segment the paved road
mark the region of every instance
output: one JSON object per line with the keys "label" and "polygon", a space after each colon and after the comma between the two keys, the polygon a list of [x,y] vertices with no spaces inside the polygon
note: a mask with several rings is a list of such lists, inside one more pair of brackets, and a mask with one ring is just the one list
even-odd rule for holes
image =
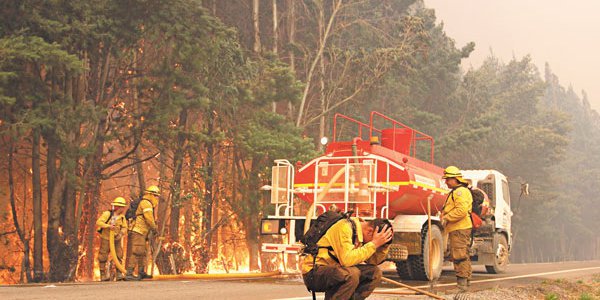
{"label": "paved road", "polygon": [[[105,283],[88,283],[0,286],[0,299],[91,299],[95,300],[114,299],[171,299],[175,300],[190,299],[311,299],[309,294],[304,287],[300,278],[296,276],[287,276],[278,278],[245,280],[197,281],[180,280],[174,281],[115,282]],[[538,282],[549,279],[566,278],[581,278],[600,273],[600,261],[553,263],[541,264],[515,264],[510,266],[507,274],[495,275],[487,274],[482,266],[474,266],[473,283],[472,288],[476,290],[490,288],[497,286],[506,287]],[[445,268],[442,277],[436,286],[436,290],[445,290],[453,288],[454,274],[450,268]],[[426,286],[427,282],[408,281],[404,282],[413,286]],[[393,272],[385,272],[385,276],[394,280],[400,280]],[[369,299],[393,299],[388,296],[374,296]],[[383,284],[381,290],[395,287],[388,284]]]}

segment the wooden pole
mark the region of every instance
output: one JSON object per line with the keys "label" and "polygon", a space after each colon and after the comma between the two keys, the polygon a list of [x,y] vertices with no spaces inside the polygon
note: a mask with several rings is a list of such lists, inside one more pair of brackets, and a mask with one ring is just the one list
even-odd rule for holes
{"label": "wooden pole", "polygon": [[433,195],[429,195],[427,199],[428,221],[428,261],[429,281],[432,282],[434,278],[433,279],[432,260],[432,235],[431,228],[432,230],[431,217],[431,200]]}
{"label": "wooden pole", "polygon": [[424,290],[414,287],[408,285],[392,280],[382,276],[382,280],[389,283],[406,288],[428,296],[439,300],[443,300],[446,299],[442,297]]}
{"label": "wooden pole", "polygon": [[393,290],[383,291],[379,291],[375,290],[374,292],[373,290],[373,294],[385,294],[402,295],[413,295],[417,294],[417,292],[411,291],[401,291]]}

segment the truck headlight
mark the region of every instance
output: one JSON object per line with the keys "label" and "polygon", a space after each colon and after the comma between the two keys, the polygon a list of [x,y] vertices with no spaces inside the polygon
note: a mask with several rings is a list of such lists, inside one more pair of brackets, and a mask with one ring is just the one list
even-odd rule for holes
{"label": "truck headlight", "polygon": [[287,229],[285,227],[285,220],[269,219],[262,219],[261,222],[261,234],[263,235],[278,234],[282,234],[282,235],[287,233]]}

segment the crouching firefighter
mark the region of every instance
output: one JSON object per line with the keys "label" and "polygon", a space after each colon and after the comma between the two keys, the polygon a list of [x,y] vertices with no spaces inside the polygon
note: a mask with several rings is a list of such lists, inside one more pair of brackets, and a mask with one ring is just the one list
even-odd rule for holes
{"label": "crouching firefighter", "polygon": [[[116,197],[111,204],[111,209],[103,212],[96,222],[97,227],[101,237],[101,241],[98,256],[101,281],[109,281],[110,277],[106,271],[106,263],[108,259],[110,248],[110,231],[114,231],[114,243],[117,260],[122,261],[123,255],[123,250],[121,241],[127,230],[127,223],[123,214],[126,206],[126,200],[122,197]],[[117,280],[124,280],[123,274],[119,271],[117,271]]]}
{"label": "crouching firefighter", "polygon": [[315,292],[325,292],[325,299],[366,299],[381,281],[382,271],[377,267],[386,257],[393,235],[389,221],[382,219],[378,219],[367,221],[349,216],[352,212],[344,214],[334,211],[329,211],[319,216],[316,221],[301,240],[305,246],[303,253],[307,254],[302,264],[302,270],[304,283],[315,299]]}
{"label": "crouching firefighter", "polygon": [[[160,189],[156,186],[150,186],[145,191],[135,211],[134,223],[132,227],[130,235],[131,248],[131,255],[128,255],[126,280],[139,280],[147,278],[151,278],[151,276],[146,273],[146,244],[150,232],[156,233],[157,229],[154,214],[154,209],[157,207],[160,194]],[[138,275],[136,278],[133,274],[136,264],[138,268]]]}

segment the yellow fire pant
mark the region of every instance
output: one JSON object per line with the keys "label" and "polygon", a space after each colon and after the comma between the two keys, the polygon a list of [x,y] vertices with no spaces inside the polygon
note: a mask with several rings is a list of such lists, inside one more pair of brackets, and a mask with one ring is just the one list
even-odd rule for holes
{"label": "yellow fire pant", "polygon": [[135,232],[131,232],[131,237],[130,241],[132,245],[131,248],[132,253],[128,257],[127,265],[127,269],[131,269],[135,268],[136,263],[138,266],[138,272],[143,271],[146,263],[146,236]]}
{"label": "yellow fire pant", "polygon": [[[98,258],[100,270],[103,271],[105,270],[105,266],[110,252],[109,240],[105,239],[101,239],[100,250],[99,248]],[[114,240],[115,250],[116,254],[119,261],[122,261],[123,254],[123,250],[121,242],[121,239],[115,240],[117,239]]]}
{"label": "yellow fire pant", "polygon": [[457,277],[467,278],[471,278],[472,271],[469,253],[468,250],[471,240],[471,229],[464,229],[462,230],[456,230],[449,233],[449,245],[451,253],[451,257],[453,261]]}

